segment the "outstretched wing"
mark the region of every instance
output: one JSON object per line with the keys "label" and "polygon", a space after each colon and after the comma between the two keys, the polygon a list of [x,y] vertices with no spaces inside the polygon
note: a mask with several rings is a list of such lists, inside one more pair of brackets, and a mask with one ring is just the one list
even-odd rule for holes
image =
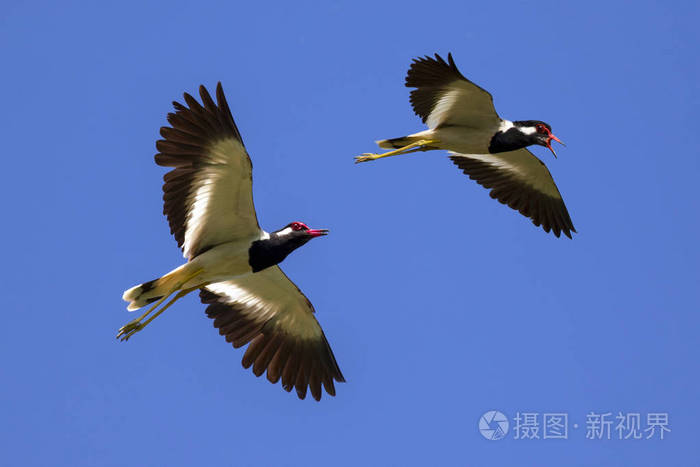
{"label": "outstretched wing", "polygon": [[168,121],[172,127],[162,127],[160,131],[162,138],[156,144],[159,153],[154,156],[157,165],[175,168],[164,176],[163,192],[164,210],[173,233],[186,258],[191,259],[212,246],[241,238],[257,235],[260,229],[258,224],[252,197],[252,165],[225,98],[221,83],[218,83],[216,91],[217,104],[215,104],[204,86],[199,87],[202,105],[186,92],[183,97],[188,107],[173,101],[176,112],[168,114]]}
{"label": "outstretched wing", "polygon": [[320,325],[314,316],[314,309],[310,302],[277,265],[253,274],[234,280],[209,284],[199,292],[202,302],[209,305],[206,311],[221,335],[236,348],[249,344],[241,362],[246,369],[253,365],[253,372],[257,377],[267,370],[267,379],[274,384],[281,378],[283,388],[288,391],[295,387],[299,398],[304,400],[308,387],[316,400],[320,400],[323,386],[328,394],[335,396],[334,380],[340,382],[345,381]]}
{"label": "outstretched wing", "polygon": [[409,87],[418,88],[410,92],[410,100],[416,114],[432,129],[444,126],[464,126],[478,128],[482,128],[489,125],[499,125],[500,119],[494,107],[491,94],[467,79],[459,71],[449,53],[447,63],[437,53],[434,58],[428,56],[414,60],[407,73],[405,85]]}
{"label": "outstretched wing", "polygon": [[536,226],[541,226],[548,233],[551,229],[558,238],[562,232],[571,239],[571,232],[576,232],[561,195],[549,171],[543,162],[528,150],[524,148],[514,151],[480,155],[451,153],[450,158],[463,172],[483,186],[491,189],[490,196],[518,211],[531,219]]}

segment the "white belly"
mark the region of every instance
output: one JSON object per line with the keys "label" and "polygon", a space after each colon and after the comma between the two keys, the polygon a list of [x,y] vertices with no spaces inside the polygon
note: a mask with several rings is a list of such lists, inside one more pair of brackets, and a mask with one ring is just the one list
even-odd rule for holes
{"label": "white belly", "polygon": [[498,129],[498,125],[491,128],[473,128],[458,126],[446,127],[433,130],[434,135],[441,142],[437,145],[442,149],[444,149],[459,153],[470,154],[488,154],[488,148],[494,134]]}
{"label": "white belly", "polygon": [[185,284],[184,288],[188,288],[200,286],[208,283],[224,281],[243,275],[251,273],[252,269],[249,263],[249,250],[252,239],[247,239],[242,241],[225,243],[217,246],[201,254],[185,265],[187,269],[193,272],[199,269],[204,269],[204,272]]}

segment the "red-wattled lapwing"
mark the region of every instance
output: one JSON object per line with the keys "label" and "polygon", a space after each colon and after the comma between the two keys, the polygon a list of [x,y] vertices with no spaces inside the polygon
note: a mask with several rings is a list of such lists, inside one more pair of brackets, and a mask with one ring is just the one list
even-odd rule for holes
{"label": "red-wattled lapwing", "polygon": [[439,149],[449,150],[451,160],[471,178],[486,188],[491,188],[490,196],[531,218],[535,225],[541,225],[546,232],[552,230],[558,238],[562,232],[571,239],[571,232],[576,232],[559,191],[544,163],[531,153],[526,147],[535,144],[547,147],[556,156],[550,141],[561,142],[552,132],[549,124],[538,120],[512,121],[501,119],[495,110],[491,94],[464,77],[457,68],[450,53],[447,62],[436,54],[435,58],[429,57],[414,59],[407,74],[405,87],[415,88],[410,94],[410,100],[415,112],[430,129],[400,138],[376,141],[380,147],[394,150],[381,154],[368,153],[355,157],[358,163],[412,152]]}
{"label": "red-wattled lapwing", "polygon": [[[187,260],[185,264],[157,279],[131,288],[122,297],[129,302],[128,309],[134,310],[155,302],[144,314],[121,328],[116,337],[127,340],[180,298],[198,289],[202,302],[208,305],[206,312],[222,335],[237,348],[249,343],[242,362],[245,368],[252,366],[257,377],[267,370],[267,379],[274,384],[281,378],[283,388],[289,392],[294,386],[300,399],[304,399],[308,387],[316,400],[320,400],[323,386],[328,394],[335,395],[334,381],[345,382],[310,302],[278,266],[290,253],[312,239],[329,233],[324,229],[309,229],[304,223],[294,222],[270,234],[259,227],[252,197],[252,165],[219,83],[216,88],[216,105],[203,85],[199,88],[202,104],[185,92],[184,99],[189,108],[177,102],[172,103],[177,111],[168,115],[169,127],[162,127],[160,133],[164,139],[157,141],[156,164],[175,168],[164,176],[164,210],[173,233]],[[164,301],[173,294],[173,298],[163,306]]]}

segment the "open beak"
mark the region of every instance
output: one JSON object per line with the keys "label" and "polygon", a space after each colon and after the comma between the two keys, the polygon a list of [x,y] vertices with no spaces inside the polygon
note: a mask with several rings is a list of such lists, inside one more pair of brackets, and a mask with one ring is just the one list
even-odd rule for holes
{"label": "open beak", "polygon": [[553,148],[552,149],[551,142],[552,140],[556,141],[564,146],[566,146],[561,140],[554,135],[550,133],[549,138],[547,142],[547,146],[553,154],[556,159],[557,155]]}
{"label": "open beak", "polygon": [[329,229],[310,229],[306,232],[312,237],[324,236],[329,233]]}

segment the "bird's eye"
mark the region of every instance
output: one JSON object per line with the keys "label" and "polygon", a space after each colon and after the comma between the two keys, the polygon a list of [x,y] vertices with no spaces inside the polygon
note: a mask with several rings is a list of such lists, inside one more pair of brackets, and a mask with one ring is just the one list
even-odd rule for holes
{"label": "bird's eye", "polygon": [[537,132],[540,133],[544,133],[545,131],[544,126],[540,124],[537,124],[536,127]]}

